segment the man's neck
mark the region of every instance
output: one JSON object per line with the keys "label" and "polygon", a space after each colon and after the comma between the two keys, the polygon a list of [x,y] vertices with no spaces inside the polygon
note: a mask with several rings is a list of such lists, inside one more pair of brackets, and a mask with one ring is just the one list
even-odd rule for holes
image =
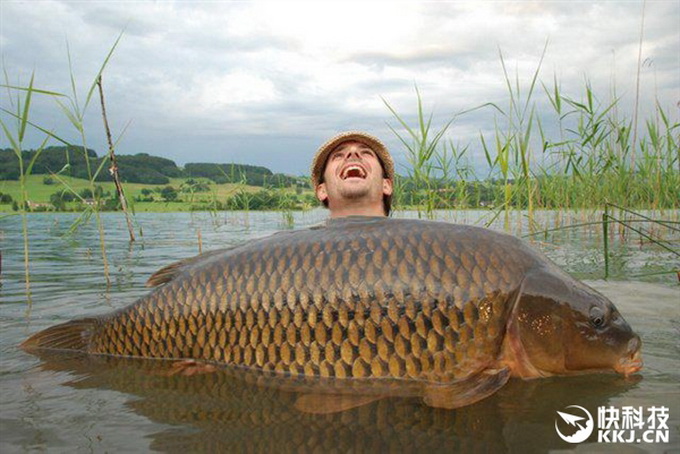
{"label": "man's neck", "polygon": [[340,207],[330,208],[331,213],[330,218],[336,218],[350,216],[385,216],[382,200],[379,205],[372,204],[368,205],[357,205],[353,206],[351,205]]}

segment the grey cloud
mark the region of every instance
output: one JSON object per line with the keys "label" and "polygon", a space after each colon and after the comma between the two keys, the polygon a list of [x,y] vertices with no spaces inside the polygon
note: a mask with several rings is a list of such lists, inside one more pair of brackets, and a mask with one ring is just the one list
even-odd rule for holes
{"label": "grey cloud", "polygon": [[145,15],[135,14],[129,9],[117,7],[114,3],[98,2],[85,3],[77,2],[78,3],[65,2],[71,9],[74,16],[79,16],[84,24],[97,29],[103,28],[111,32],[125,33],[130,36],[143,37],[162,32],[162,28],[161,24]]}
{"label": "grey cloud", "polygon": [[386,66],[401,67],[425,70],[433,68],[439,68],[443,66],[448,66],[463,70],[468,68],[479,60],[478,55],[471,51],[464,51],[450,47],[437,47],[439,48],[427,49],[398,54],[383,52],[360,53],[350,56],[347,60],[365,65],[378,71],[384,70]]}

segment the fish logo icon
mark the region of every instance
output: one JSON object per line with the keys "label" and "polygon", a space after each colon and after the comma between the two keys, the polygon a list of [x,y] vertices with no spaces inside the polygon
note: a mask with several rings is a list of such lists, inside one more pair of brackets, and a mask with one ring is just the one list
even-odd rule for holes
{"label": "fish logo icon", "polygon": [[[572,411],[568,413],[559,411],[556,412],[559,417],[555,421],[555,430],[562,440],[571,443],[580,443],[588,439],[588,438],[592,433],[594,426],[593,416],[583,407],[576,405],[570,405],[564,409],[573,409],[580,410],[577,412]],[[575,428],[575,432],[570,435],[563,434],[558,426],[558,421],[560,420],[568,426]]]}

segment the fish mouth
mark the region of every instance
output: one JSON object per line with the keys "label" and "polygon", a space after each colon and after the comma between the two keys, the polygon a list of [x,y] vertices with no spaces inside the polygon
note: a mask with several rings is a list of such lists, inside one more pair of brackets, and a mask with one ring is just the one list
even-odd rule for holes
{"label": "fish mouth", "polygon": [[351,178],[366,179],[368,173],[366,169],[361,165],[357,163],[352,163],[345,166],[341,171],[339,176],[341,180],[346,180]]}
{"label": "fish mouth", "polygon": [[642,357],[641,356],[641,352],[639,348],[629,356],[621,359],[615,366],[614,369],[616,372],[621,374],[627,377],[633,374],[638,372],[642,369],[643,365]]}

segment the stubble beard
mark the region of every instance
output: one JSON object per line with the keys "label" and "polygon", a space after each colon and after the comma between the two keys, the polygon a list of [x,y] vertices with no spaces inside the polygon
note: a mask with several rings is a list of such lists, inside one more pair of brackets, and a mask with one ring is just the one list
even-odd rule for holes
{"label": "stubble beard", "polygon": [[341,196],[346,199],[353,200],[359,199],[366,196],[370,193],[370,187],[367,185],[358,185],[356,186],[342,186],[338,188]]}

